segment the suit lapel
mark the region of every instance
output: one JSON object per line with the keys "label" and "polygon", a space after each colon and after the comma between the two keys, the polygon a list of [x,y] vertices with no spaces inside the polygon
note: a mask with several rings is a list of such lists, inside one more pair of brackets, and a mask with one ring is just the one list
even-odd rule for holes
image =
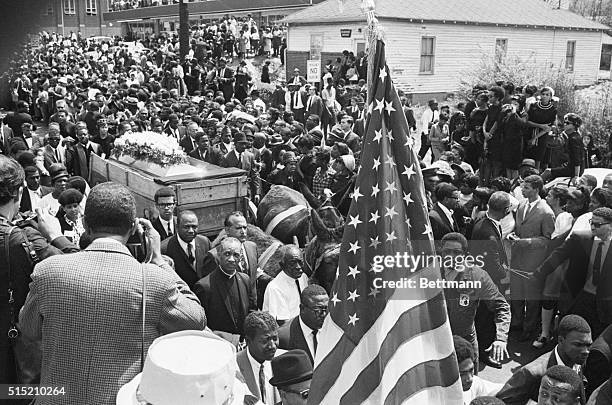
{"label": "suit lapel", "polygon": [[436,204],[435,207],[435,209],[438,213],[442,220],[447,226],[449,229],[453,230],[453,226],[450,222],[444,211],[440,208],[438,204]]}
{"label": "suit lapel", "polygon": [[[233,312],[231,308],[230,295],[229,297],[230,291],[226,290],[224,291],[219,291],[220,294],[227,312],[235,328],[237,327],[235,318],[234,317]],[[219,267],[217,267],[217,274],[215,274],[215,277],[220,277],[222,276],[218,273],[221,271]],[[221,284],[225,286],[225,283]]]}
{"label": "suit lapel", "polygon": [[311,351],[306,340],[299,322],[299,314],[292,322],[290,328],[290,339],[291,347],[298,348],[303,347],[307,349],[306,351],[312,363],[314,363],[314,355]]}
{"label": "suit lapel", "polygon": [[198,277],[200,280],[203,276],[202,270],[203,268],[203,261],[206,255],[207,251],[205,250],[204,241],[200,240],[199,241],[197,236],[195,240],[195,241],[196,266],[195,270]]}
{"label": "suit lapel", "polygon": [[242,370],[244,379],[247,386],[253,395],[260,399],[261,395],[257,386],[254,374],[250,363],[248,359],[246,351],[249,349],[245,349],[237,354],[237,361],[240,369]]}

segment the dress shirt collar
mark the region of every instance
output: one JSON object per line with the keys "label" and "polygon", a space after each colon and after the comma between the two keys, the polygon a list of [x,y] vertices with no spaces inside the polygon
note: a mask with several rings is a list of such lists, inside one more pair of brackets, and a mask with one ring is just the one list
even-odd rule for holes
{"label": "dress shirt collar", "polygon": [[501,225],[500,221],[493,219],[488,213],[485,213],[486,217],[491,220],[496,227],[501,227]]}
{"label": "dress shirt collar", "polygon": [[[261,365],[263,364],[266,383],[273,375],[270,361],[264,361],[263,363],[259,363],[250,353],[248,346],[246,350],[249,362],[252,369],[255,382],[259,389],[259,373]],[[268,395],[273,395],[273,391],[271,385],[268,383],[265,388],[266,388],[266,393],[269,398],[274,398]]]}
{"label": "dress shirt collar", "polygon": [[241,162],[241,153],[239,152],[235,149],[233,151],[235,154],[238,161]]}
{"label": "dress shirt collar", "polygon": [[450,210],[441,203],[439,201],[437,204],[444,213],[448,219],[451,224],[455,223],[454,222],[453,216],[453,210]]}
{"label": "dress shirt collar", "polygon": [[529,202],[527,199],[527,203],[529,206],[529,210],[531,211],[538,203],[541,199],[539,196],[532,202]]}
{"label": "dress shirt collar", "polygon": [[314,358],[314,352],[315,354],[314,347],[313,332],[314,330],[307,326],[302,320],[300,316],[298,316],[300,326],[303,334],[307,343],[308,347],[310,351]]}
{"label": "dress shirt collar", "polygon": [[574,371],[580,375],[581,366],[577,364],[573,365],[569,365],[564,363],[558,352],[558,346],[555,346],[554,353],[556,360],[557,364],[559,365],[563,365],[573,369]]}
{"label": "dress shirt collar", "polygon": [[230,141],[230,143],[223,143],[223,144],[228,151],[234,150],[233,145]]}
{"label": "dress shirt collar", "polygon": [[[164,220],[160,215],[159,218],[161,224],[166,232],[168,229],[168,225],[170,225],[170,228],[173,234],[175,234],[175,231],[174,222],[172,219],[169,221]],[[180,238],[179,239],[180,241]]]}
{"label": "dress shirt collar", "polygon": [[[184,251],[187,256],[188,254],[188,247],[187,249],[188,243],[182,240],[178,234],[177,235],[177,240],[179,244]],[[194,259],[196,254],[195,247],[195,239],[188,244],[192,246],[192,253],[194,257]]]}

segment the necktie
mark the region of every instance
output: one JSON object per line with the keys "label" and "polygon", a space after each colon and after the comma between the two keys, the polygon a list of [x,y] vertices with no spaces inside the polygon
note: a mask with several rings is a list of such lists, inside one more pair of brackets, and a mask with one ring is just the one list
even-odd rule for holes
{"label": "necktie", "polygon": [[262,363],[260,367],[259,374],[259,384],[260,388],[261,402],[265,403],[266,401],[266,393],[265,386],[266,380],[264,370],[264,364]]}
{"label": "necktie", "polygon": [[597,247],[593,264],[593,271],[592,282],[594,286],[598,285],[601,273],[601,265],[602,255],[603,241],[597,241]]}
{"label": "necktie", "polygon": [[313,330],[312,334],[313,338],[313,346],[314,350],[313,357],[316,352],[318,344],[317,337],[318,330]]}
{"label": "necktie", "polygon": [[[169,221],[168,223],[167,232],[167,236],[169,237],[173,235],[171,227],[171,223]],[[192,245],[188,245],[189,247]]]}
{"label": "necktie", "polygon": [[296,91],[294,94],[294,108],[298,109],[299,108],[299,92]]}
{"label": "necktie", "polygon": [[295,282],[298,292],[298,293],[301,297],[301,290],[299,282],[299,279],[296,279]]}
{"label": "necktie", "polygon": [[247,273],[247,265],[245,257],[244,252],[243,253],[241,256],[240,265],[240,269],[241,267],[242,272]]}
{"label": "necktie", "polygon": [[242,153],[239,153],[238,156],[238,166],[239,164],[238,168],[242,169],[243,168],[242,157]]}
{"label": "necktie", "polygon": [[188,259],[191,265],[193,265],[195,258],[193,254],[193,249],[191,243],[190,243],[187,245],[188,249]]}
{"label": "necktie", "polygon": [[312,104],[312,97],[313,96],[309,97],[307,104],[307,110],[310,110],[310,108]]}
{"label": "necktie", "polygon": [[55,153],[55,157],[57,162],[60,163],[61,163],[60,155],[58,149],[56,149],[58,148],[54,149]]}
{"label": "necktie", "polygon": [[527,217],[530,211],[531,207],[530,203],[527,203],[526,207],[525,208],[523,219],[524,222]]}

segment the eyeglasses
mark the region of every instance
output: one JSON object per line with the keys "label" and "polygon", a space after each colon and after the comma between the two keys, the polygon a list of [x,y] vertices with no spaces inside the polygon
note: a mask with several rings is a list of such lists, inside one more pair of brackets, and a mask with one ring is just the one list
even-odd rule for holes
{"label": "eyeglasses", "polygon": [[171,207],[175,205],[175,203],[157,203],[158,206],[162,208],[167,208]]}
{"label": "eyeglasses", "polygon": [[604,225],[611,224],[612,222],[603,222],[599,223],[597,222],[593,222],[593,220],[590,220],[589,222],[592,227],[597,229]]}
{"label": "eyeglasses", "polygon": [[285,392],[300,395],[302,399],[308,399],[309,393],[309,389],[307,389],[300,391],[282,388],[281,390]]}
{"label": "eyeglasses", "polygon": [[564,121],[564,124],[572,124],[573,126],[573,123],[569,121]]}
{"label": "eyeglasses", "polygon": [[306,307],[315,313],[316,315],[321,316],[327,314],[328,310],[328,307]]}

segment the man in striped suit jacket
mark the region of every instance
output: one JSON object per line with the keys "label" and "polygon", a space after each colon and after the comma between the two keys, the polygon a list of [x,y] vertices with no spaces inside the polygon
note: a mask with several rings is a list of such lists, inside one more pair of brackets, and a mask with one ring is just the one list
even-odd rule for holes
{"label": "man in striped suit jacket", "polygon": [[[136,210],[134,198],[126,187],[112,183],[102,183],[91,190],[86,205],[84,222],[94,240],[84,251],[45,260],[36,266],[31,278],[30,291],[20,315],[20,326],[24,335],[42,340],[42,354],[41,384],[46,386],[65,387],[65,395],[38,397],[37,404],[114,405],[119,388],[137,375],[141,369],[142,355],[157,337],[172,332],[192,329],[201,330],[206,327],[206,317],[198,299],[161,256],[159,235],[148,220],[135,218]],[[133,258],[125,245],[138,223],[144,228],[153,254],[150,264],[140,264]],[[146,290],[146,308],[143,322],[143,296]]]}

